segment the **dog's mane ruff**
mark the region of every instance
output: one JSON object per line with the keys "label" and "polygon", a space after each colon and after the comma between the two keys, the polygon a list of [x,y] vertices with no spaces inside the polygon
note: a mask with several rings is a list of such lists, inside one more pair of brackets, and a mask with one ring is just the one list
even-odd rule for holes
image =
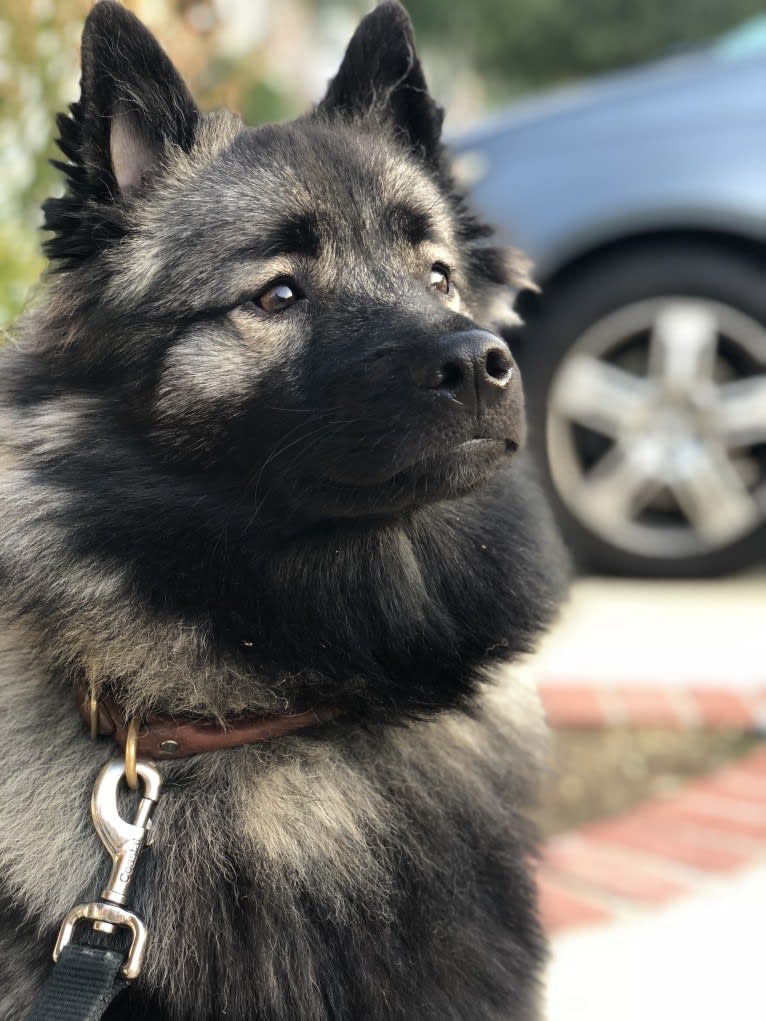
{"label": "dog's mane ruff", "polygon": [[[555,610],[561,579],[552,560],[541,571],[535,560],[548,535],[548,519],[525,505],[534,492],[521,463],[477,496],[482,525],[472,524],[474,497],[468,500],[468,529],[461,522],[461,504],[425,508],[404,522],[337,530],[282,544],[267,517],[254,524],[252,507],[207,476],[196,482],[140,461],[141,448],[116,433],[100,398],[82,392],[4,408],[6,439],[2,452],[8,468],[0,483],[0,497],[5,525],[0,541],[0,585],[6,614],[29,629],[29,642],[42,646],[61,681],[83,678],[110,682],[131,711],[173,710],[221,715],[246,709],[295,712],[336,701],[352,714],[382,718],[429,714],[434,706],[462,702],[473,689],[472,664],[511,658],[529,650]],[[475,557],[479,541],[493,554]]]}
{"label": "dog's mane ruff", "polygon": [[[532,1018],[537,986],[526,979],[543,958],[543,940],[533,916],[534,894],[526,868],[534,852],[534,828],[528,817],[543,747],[539,708],[530,688],[496,677],[486,679],[472,715],[448,714],[418,727],[292,739],[165,765],[165,791],[155,815],[155,851],[144,852],[134,900],[152,935],[152,950],[136,989],[150,1004],[144,1017],[208,1021],[211,1002],[234,1017],[362,1017],[387,1021],[396,1001],[417,1016],[463,1021],[461,990],[473,990],[488,1021]],[[90,746],[65,692],[53,689],[30,656],[25,637],[6,630],[0,657],[7,710],[0,722],[0,857],[4,864],[2,892],[38,932],[20,962],[13,983],[0,988],[2,1016],[16,1021],[20,978],[43,975],[49,966],[37,944],[49,948],[62,915],[75,903],[92,900],[107,879],[107,857],[87,819],[87,807],[94,770],[112,754],[107,744]],[[494,999],[488,977],[508,954],[509,967],[524,977],[512,996]],[[40,812],[57,821],[44,842],[39,841]],[[523,944],[506,930],[512,900],[515,931],[525,933]],[[354,943],[336,943],[343,932],[356,932]],[[155,990],[162,990],[162,1009],[153,1008]],[[28,936],[17,934],[13,959]],[[427,903],[428,927],[419,920]],[[397,990],[390,1003],[385,988]]]}

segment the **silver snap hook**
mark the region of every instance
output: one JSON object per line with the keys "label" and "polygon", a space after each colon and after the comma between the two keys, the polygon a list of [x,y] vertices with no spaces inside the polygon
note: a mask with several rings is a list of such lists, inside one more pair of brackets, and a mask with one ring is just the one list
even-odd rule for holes
{"label": "silver snap hook", "polygon": [[91,921],[94,928],[110,934],[118,925],[131,931],[131,944],[122,973],[128,979],[134,979],[140,972],[146,948],[147,934],[143,921],[126,907],[136,865],[149,833],[152,813],[158,800],[162,782],[160,773],[151,762],[136,759],[135,772],[144,789],[133,821],[122,818],[119,811],[118,795],[121,782],[126,775],[124,760],[116,759],[106,764],[99,773],[91,798],[91,813],[94,826],[113,862],[111,874],[98,902],[78,905],[69,912],[61,926],[53,956],[56,961],[61,951],[71,940],[76,922],[83,919]]}

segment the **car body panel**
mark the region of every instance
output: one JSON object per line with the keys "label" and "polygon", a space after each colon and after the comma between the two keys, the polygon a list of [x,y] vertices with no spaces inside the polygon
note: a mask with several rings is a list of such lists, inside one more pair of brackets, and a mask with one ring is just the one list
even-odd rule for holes
{"label": "car body panel", "polygon": [[766,242],[766,53],[736,57],[714,50],[676,58],[520,103],[455,140],[458,165],[471,168],[474,202],[498,226],[502,236],[525,250],[533,259],[542,282],[582,253],[627,236],[661,230],[701,230],[734,233],[753,240]]}

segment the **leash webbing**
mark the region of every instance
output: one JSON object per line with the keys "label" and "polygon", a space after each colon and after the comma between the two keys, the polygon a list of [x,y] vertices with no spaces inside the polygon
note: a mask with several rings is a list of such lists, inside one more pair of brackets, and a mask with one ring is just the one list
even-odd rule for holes
{"label": "leash webbing", "polygon": [[[162,779],[153,763],[140,759],[133,761],[133,770],[143,789],[133,822],[124,819],[119,810],[118,800],[122,783],[127,777],[128,764],[119,759],[105,763],[97,777],[91,801],[91,813],[95,829],[112,859],[112,871],[98,901],[80,904],[71,909],[63,920],[53,954],[54,969],[33,1004],[25,1021],[99,1021],[115,999],[141,971],[148,936],[145,924],[128,906],[136,865],[149,833],[152,813],[159,796]],[[74,942],[75,926],[84,921],[92,923],[95,931],[110,935],[118,929],[131,933],[127,950]]]}
{"label": "leash webbing", "polygon": [[52,972],[32,1006],[25,1021],[99,1021],[115,998],[130,984],[121,976],[120,971],[125,963],[125,953],[92,946],[69,943],[62,950]]}

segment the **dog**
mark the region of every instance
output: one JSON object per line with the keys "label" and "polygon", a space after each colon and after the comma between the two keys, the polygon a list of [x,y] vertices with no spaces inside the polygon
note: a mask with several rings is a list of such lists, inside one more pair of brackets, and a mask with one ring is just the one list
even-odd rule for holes
{"label": "dog", "polygon": [[75,707],[75,689],[113,700],[127,718],[205,719],[221,729],[243,712],[283,722],[308,714],[314,724],[267,740],[159,763],[165,785],[154,818],[154,841],[136,864],[132,903],[150,931],[144,969],[106,1016],[157,1021],[384,1021],[531,1021],[539,1016],[545,945],[536,903],[534,802],[545,732],[535,696],[508,665],[530,650],[555,614],[567,573],[556,535],[524,454],[524,396],[509,344],[515,293],[529,282],[521,256],[498,245],[455,184],[441,138],[442,112],[429,94],[404,7],[385,1],[362,20],[326,93],[313,111],[290,123],[249,128],[230,112],[202,114],[160,44],[131,13],[107,0],[92,8],[83,33],[81,96],[58,121],[66,192],[44,204],[51,272],[2,355],[0,743],[0,1016],[21,1019],[52,968],[51,952],[61,920],[74,904],[97,900],[110,864],[87,816],[96,773],[119,752],[110,739],[92,741]]}

